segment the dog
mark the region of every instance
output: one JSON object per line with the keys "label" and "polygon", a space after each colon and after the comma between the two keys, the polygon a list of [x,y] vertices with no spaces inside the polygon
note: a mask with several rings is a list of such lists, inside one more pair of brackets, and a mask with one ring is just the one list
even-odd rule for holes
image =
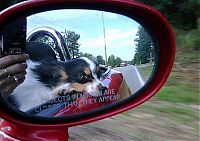
{"label": "dog", "polygon": [[83,93],[85,92],[94,97],[97,97],[102,91],[106,89],[103,85],[100,80],[101,74],[107,70],[105,68],[100,70],[100,67],[88,58],[84,57],[81,57],[76,59],[67,61],[66,62],[62,61],[45,60],[34,62],[30,60],[27,61],[27,65],[28,65],[26,77],[25,81],[14,90],[12,96],[17,103],[18,109],[22,111],[26,111],[30,109],[40,105],[61,95],[65,95],[73,93]]}

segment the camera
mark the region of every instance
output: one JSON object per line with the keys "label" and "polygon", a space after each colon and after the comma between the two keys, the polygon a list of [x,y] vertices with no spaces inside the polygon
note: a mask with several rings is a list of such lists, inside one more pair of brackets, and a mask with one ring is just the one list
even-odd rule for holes
{"label": "camera", "polygon": [[3,31],[3,33],[1,37],[2,39],[2,50],[3,56],[10,55],[25,53],[26,51],[26,31],[27,23],[26,18],[20,18],[14,21],[10,24],[6,26],[6,27]]}

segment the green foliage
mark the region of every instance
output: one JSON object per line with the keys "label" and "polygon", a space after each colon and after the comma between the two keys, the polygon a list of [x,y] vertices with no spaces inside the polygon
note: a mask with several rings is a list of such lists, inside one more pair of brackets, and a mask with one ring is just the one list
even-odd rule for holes
{"label": "green foliage", "polygon": [[100,55],[96,56],[96,57],[89,53],[85,53],[81,52],[79,53],[79,57],[86,57],[93,61],[94,61],[98,64],[105,65],[105,59],[104,61],[103,56]]}
{"label": "green foliage", "polygon": [[66,44],[68,48],[70,53],[72,56],[72,58],[77,58],[79,55],[79,50],[80,44],[78,44],[78,41],[80,37],[80,34],[75,33],[74,31],[68,31],[70,30],[66,31],[65,30],[63,37]]}
{"label": "green foliage", "polygon": [[116,57],[113,55],[112,55],[108,57],[108,65],[112,66],[113,67],[117,67],[118,65],[118,68],[123,61],[121,58],[117,57]]}
{"label": "green foliage", "polygon": [[171,115],[171,118],[177,122],[184,124],[185,124],[185,122],[191,123],[192,122],[195,120],[198,120],[199,118],[198,110],[193,109],[188,106],[187,107],[184,105],[180,103],[174,103],[166,102],[162,102],[162,104],[158,101],[154,99],[154,102],[152,103],[145,103],[138,108],[134,110],[141,111],[144,113],[149,113],[149,112],[154,114],[158,116],[158,117],[160,116],[167,115]]}
{"label": "green foliage", "polygon": [[119,65],[123,62],[121,58],[117,57],[116,56],[115,63],[116,61],[116,66],[121,66]]}
{"label": "green foliage", "polygon": [[155,98],[159,100],[164,101],[178,103],[196,104],[199,104],[199,99],[198,99],[200,96],[199,90],[196,89],[196,88],[198,84],[192,84],[186,81],[181,81],[177,78],[176,74],[175,74],[172,72],[166,83],[156,96]]}
{"label": "green foliage", "polygon": [[178,29],[189,30],[193,29],[197,29],[198,25],[197,21],[200,15],[200,1],[198,0],[140,0],[138,1],[143,2],[153,7],[158,10],[165,16],[172,26]]}
{"label": "green foliage", "polygon": [[96,57],[91,54],[87,53],[84,53],[80,52],[79,57],[86,57],[90,59],[91,60],[96,61],[97,60]]}
{"label": "green foliage", "polygon": [[148,66],[141,67],[137,67],[140,72],[146,81],[147,81],[152,74],[153,68],[154,70],[154,65],[150,64],[146,65]]}
{"label": "green foliage", "polygon": [[112,55],[108,57],[108,65],[113,66],[111,67],[115,67],[116,63],[115,57],[116,56]]}
{"label": "green foliage", "polygon": [[146,30],[140,26],[136,35],[138,37],[135,39],[136,45],[136,52],[134,56],[133,64],[143,64],[148,63],[153,56],[154,56],[153,47],[154,47],[153,44],[152,40],[150,36]]}
{"label": "green foliage", "polygon": [[[80,35],[75,33],[74,31],[65,31],[63,37],[65,42],[68,48],[70,53],[72,56],[72,58],[77,58],[79,55],[80,54],[79,51],[80,44],[78,44],[78,41],[80,37]],[[36,41],[37,41],[49,44],[52,48],[56,50],[55,45],[55,44],[52,38],[48,36],[41,36],[37,38]]]}
{"label": "green foliage", "polygon": [[177,46],[179,50],[176,50],[180,52],[181,51],[199,51],[200,49],[200,29],[196,29],[188,31],[186,31],[182,30],[174,29],[174,31],[176,39],[176,46]]}
{"label": "green foliage", "polygon": [[99,55],[96,57],[97,61],[96,59],[98,65],[99,64],[105,65],[105,59],[104,61],[103,56]]}
{"label": "green foliage", "polygon": [[55,49],[55,45],[52,38],[46,35],[44,36],[40,36],[36,39],[34,40],[36,41],[48,44],[49,45],[53,48]]}
{"label": "green foliage", "polygon": [[183,85],[177,85],[175,86],[164,86],[161,90],[156,97],[158,99],[163,101],[174,102],[183,103],[194,104],[198,104],[199,102],[200,101],[196,98],[199,97],[197,94],[191,91],[187,90],[186,85],[185,86]]}

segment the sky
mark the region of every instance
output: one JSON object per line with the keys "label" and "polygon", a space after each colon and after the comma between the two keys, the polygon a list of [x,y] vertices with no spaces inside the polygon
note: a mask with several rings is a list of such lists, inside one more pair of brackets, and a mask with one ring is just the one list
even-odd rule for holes
{"label": "sky", "polygon": [[[73,31],[78,34],[80,34],[80,39],[77,41],[80,45],[80,51],[84,53],[89,53],[94,56],[101,55],[105,60],[105,45],[103,27],[103,22],[104,19],[105,35],[106,44],[107,52],[107,56],[113,55],[120,58],[124,61],[129,61],[134,58],[135,48],[135,44],[134,39],[136,38],[136,34],[138,30],[139,24],[133,20],[125,16],[113,13],[94,10],[66,9],[68,10],[57,10],[44,12],[32,15],[28,17],[27,31],[28,33],[34,29],[40,27],[50,27],[60,32],[67,30]],[[103,20],[102,19],[102,13],[103,15]]]}

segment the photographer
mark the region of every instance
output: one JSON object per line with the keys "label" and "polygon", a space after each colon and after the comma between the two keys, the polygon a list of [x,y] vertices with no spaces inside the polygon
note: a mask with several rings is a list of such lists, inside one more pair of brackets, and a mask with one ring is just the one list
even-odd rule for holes
{"label": "photographer", "polygon": [[[1,32],[0,37],[0,93],[3,94],[4,97],[8,97],[16,87],[20,85],[24,81],[25,77],[26,71],[27,66],[25,62],[29,57],[27,54],[13,55],[3,56],[2,49],[3,48],[2,41]],[[23,0],[14,0],[12,1],[2,1],[0,7],[0,11],[11,5]]]}
{"label": "photographer", "polygon": [[26,70],[27,66],[25,62],[29,57],[27,54],[14,55],[10,55],[3,57],[2,52],[2,47],[1,38],[0,41],[0,91],[4,96],[5,97],[9,96],[16,87],[22,83],[25,79]]}

